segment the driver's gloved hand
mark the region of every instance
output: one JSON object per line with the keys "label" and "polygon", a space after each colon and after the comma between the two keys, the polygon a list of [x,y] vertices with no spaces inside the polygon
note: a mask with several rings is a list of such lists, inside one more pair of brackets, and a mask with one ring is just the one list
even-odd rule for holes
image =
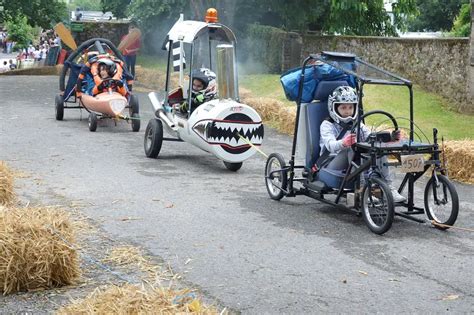
{"label": "driver's gloved hand", "polygon": [[119,88],[122,88],[123,86],[123,82],[120,80],[116,80],[115,83]]}
{"label": "driver's gloved hand", "polygon": [[183,102],[179,108],[180,112],[182,113],[186,113],[188,110],[188,104],[189,103],[185,102],[184,103]]}
{"label": "driver's gloved hand", "polygon": [[104,82],[101,82],[97,87],[99,91],[102,91],[106,88]]}
{"label": "driver's gloved hand", "polygon": [[392,131],[391,137],[392,139],[392,141],[399,141],[401,138],[401,133],[399,129],[397,130]]}
{"label": "driver's gloved hand", "polygon": [[345,147],[349,147],[356,143],[356,134],[352,133],[347,135],[342,139],[342,145]]}
{"label": "driver's gloved hand", "polygon": [[195,101],[198,103],[203,103],[204,101],[204,95],[202,94],[200,94],[195,97]]}

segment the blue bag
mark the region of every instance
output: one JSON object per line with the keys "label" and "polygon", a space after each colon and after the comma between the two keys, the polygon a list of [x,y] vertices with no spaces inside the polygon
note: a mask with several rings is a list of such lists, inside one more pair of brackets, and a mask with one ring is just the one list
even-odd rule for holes
{"label": "blue bag", "polygon": [[[328,64],[324,64],[318,65],[306,66],[301,103],[310,103],[314,98],[314,94],[320,81],[346,81],[348,85],[355,88],[356,86],[356,79],[351,75],[349,75],[338,69]],[[286,96],[288,100],[293,101],[297,100],[302,69],[301,67],[289,70],[281,75],[280,79]]]}
{"label": "blue bag", "polygon": [[[297,68],[291,69],[281,75],[280,80],[282,84],[285,94],[288,100],[292,101],[296,101],[298,96],[299,84],[301,76],[302,71],[301,67]],[[307,66],[305,72],[305,76],[303,86],[303,90],[301,102],[304,103],[308,103],[312,101],[314,92],[316,88],[317,83],[314,77],[315,70],[315,66]]]}

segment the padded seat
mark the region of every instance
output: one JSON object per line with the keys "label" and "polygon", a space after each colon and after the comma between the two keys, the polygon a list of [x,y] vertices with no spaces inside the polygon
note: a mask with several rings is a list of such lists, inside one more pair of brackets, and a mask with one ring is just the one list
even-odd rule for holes
{"label": "padded seat", "polygon": [[305,137],[301,137],[305,139],[306,148],[305,165],[307,169],[311,168],[320,156],[320,125],[325,119],[329,117],[327,102],[329,95],[339,86],[349,85],[347,81],[321,81],[318,85],[314,97],[315,101],[309,103],[301,104],[301,108],[300,125],[304,125]]}

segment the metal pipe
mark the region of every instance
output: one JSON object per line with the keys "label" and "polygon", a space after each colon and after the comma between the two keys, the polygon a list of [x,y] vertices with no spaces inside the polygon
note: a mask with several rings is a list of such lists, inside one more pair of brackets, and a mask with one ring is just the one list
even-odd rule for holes
{"label": "metal pipe", "polygon": [[150,92],[148,95],[149,98],[155,111],[155,115],[168,125],[172,130],[177,131],[176,125],[168,118],[166,114],[162,105],[156,96],[156,92]]}
{"label": "metal pipe", "polygon": [[218,91],[219,99],[229,99],[236,100],[238,94],[236,90],[235,78],[234,57],[234,49],[233,45],[226,44],[222,44],[216,46],[217,52],[217,65]]}

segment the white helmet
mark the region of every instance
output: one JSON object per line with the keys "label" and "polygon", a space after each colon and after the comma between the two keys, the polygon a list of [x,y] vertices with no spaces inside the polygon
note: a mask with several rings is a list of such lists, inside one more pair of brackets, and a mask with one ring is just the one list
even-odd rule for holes
{"label": "white helmet", "polygon": [[[337,123],[343,122],[344,123],[348,123],[356,119],[358,114],[358,97],[357,93],[355,89],[349,86],[338,86],[332,93],[328,98],[328,109],[330,117]],[[337,109],[339,104],[353,104],[354,110],[352,115],[345,118],[341,117]]]}

